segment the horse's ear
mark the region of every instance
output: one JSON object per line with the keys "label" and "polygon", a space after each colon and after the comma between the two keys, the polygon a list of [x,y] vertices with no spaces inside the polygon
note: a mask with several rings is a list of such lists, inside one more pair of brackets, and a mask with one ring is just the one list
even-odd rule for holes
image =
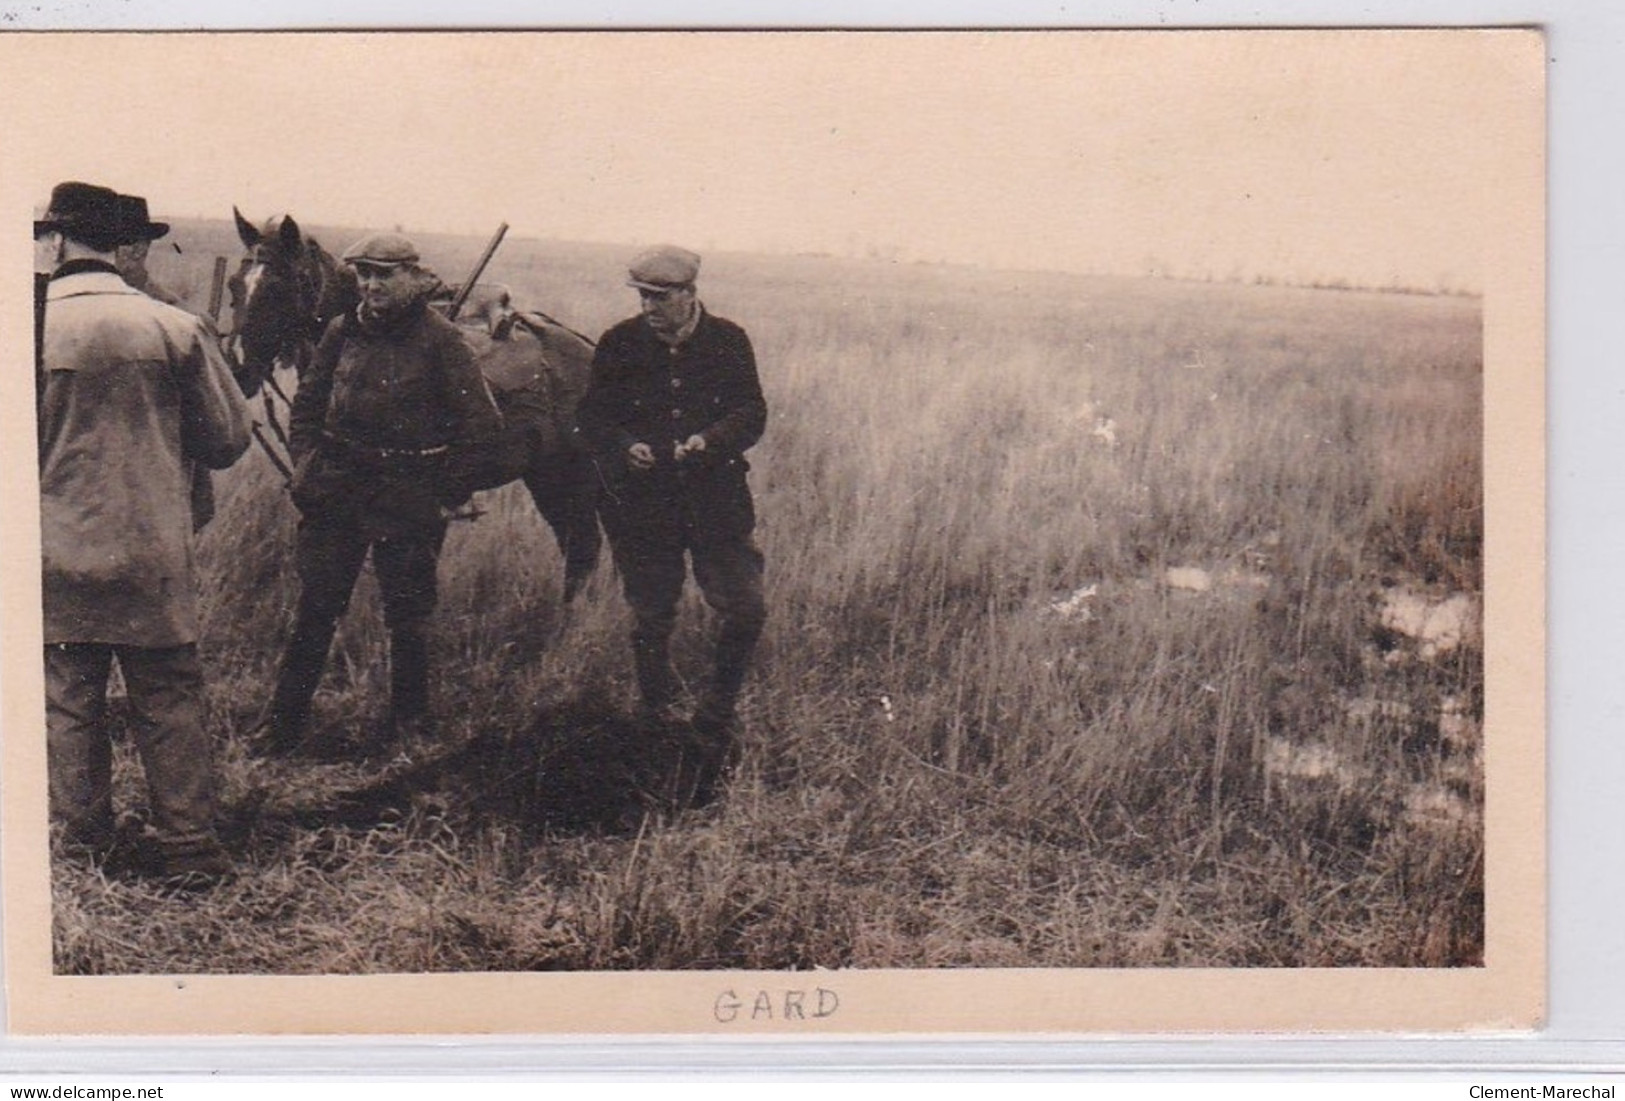
{"label": "horse's ear", "polygon": [[292,216],[288,215],[284,217],[279,231],[282,248],[289,255],[294,255],[303,243],[303,235],[300,228]]}
{"label": "horse's ear", "polygon": [[252,249],[261,241],[261,235],[259,230],[246,220],[239,210],[234,205],[233,212],[238,233],[240,238],[246,247]]}

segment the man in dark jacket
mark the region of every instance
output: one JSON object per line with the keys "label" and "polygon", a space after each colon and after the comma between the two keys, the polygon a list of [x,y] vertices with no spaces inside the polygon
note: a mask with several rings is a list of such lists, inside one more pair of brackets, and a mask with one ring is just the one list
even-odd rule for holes
{"label": "man in dark jacket", "polygon": [[643,252],[630,265],[628,283],[641,295],[641,314],[611,327],[598,344],[589,389],[578,410],[578,428],[595,457],[607,485],[600,512],[635,620],[631,645],[645,718],[668,721],[676,690],[668,647],[686,574],[685,554],[691,558],[695,580],[717,619],[713,668],[693,716],[693,726],[713,752],[700,787],[709,787],[735,748],[736,703],[764,622],[763,559],[753,539],[755,516],[744,453],[760,439],[766,425],[766,407],[749,338],[739,326],[709,313],[695,296],[699,257],[681,248],[662,246]]}
{"label": "man in dark jacket", "polygon": [[111,853],[116,836],[112,795],[112,756],[106,697],[112,664],[118,662],[127,691],[133,737],[145,768],[157,862],[152,869],[178,887],[205,887],[231,869],[217,841],[214,822],[215,779],[210,739],[205,727],[190,492],[193,464],[219,469],[231,465],[249,446],[248,408],[207,324],[125,285],[113,264],[116,249],[142,233],[110,189],[75,182],[59,185],[34,232],[55,268],[48,285],[38,358],[43,377],[39,424],[47,733],[51,808],[70,844],[96,857]]}
{"label": "man in dark jacket", "polygon": [[473,445],[497,431],[500,417],[471,352],[454,326],[428,308],[426,300],[438,281],[420,265],[417,247],[397,233],[365,237],[343,256],[358,276],[360,306],[330,324],[292,403],[289,449],[296,469],[292,496],[301,513],[295,560],[301,588],[293,631],[284,652],[264,731],[268,749],[283,753],[304,747],[304,731],[332,638],[369,549],[377,574],[390,641],[391,706],[382,733],[389,740],[421,734],[429,713],[428,623],[436,601],[436,565],[447,527],[447,511],[469,497],[466,459]]}

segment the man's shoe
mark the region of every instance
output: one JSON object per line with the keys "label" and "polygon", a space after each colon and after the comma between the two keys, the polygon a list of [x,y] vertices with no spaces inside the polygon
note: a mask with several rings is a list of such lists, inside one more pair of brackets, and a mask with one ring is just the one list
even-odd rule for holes
{"label": "man's shoe", "polygon": [[703,702],[692,716],[691,725],[697,738],[703,743],[716,747],[726,755],[735,752],[743,730],[743,725],[732,705],[724,706]]}
{"label": "man's shoe", "polygon": [[160,872],[162,865],[162,859],[150,834],[138,827],[120,829],[113,844],[106,854],[102,864],[104,874],[113,878],[144,878]]}
{"label": "man's shoe", "polygon": [[412,753],[421,751],[436,741],[436,726],[427,714],[415,713],[399,715],[390,714],[371,730],[360,748],[362,756],[375,759],[402,753]]}
{"label": "man's shoe", "polygon": [[70,861],[94,866],[102,864],[118,842],[115,829],[102,827],[82,828],[63,827],[58,842],[58,850],[63,857]]}
{"label": "man's shoe", "polygon": [[397,742],[408,744],[434,740],[437,736],[436,725],[427,714],[406,715],[393,721],[394,737]]}
{"label": "man's shoe", "polygon": [[644,702],[639,705],[636,714],[637,724],[645,730],[654,731],[665,731],[682,725],[684,721],[680,711],[674,703],[668,702],[654,705]]}
{"label": "man's shoe", "polygon": [[297,759],[321,763],[343,762],[354,756],[343,743],[329,735],[319,736],[312,732],[293,733],[285,728],[266,727],[250,734],[251,752],[256,756],[269,759]]}
{"label": "man's shoe", "polygon": [[435,724],[428,714],[415,713],[389,717],[384,726],[383,736],[393,743],[402,747],[413,747],[434,741],[437,733]]}
{"label": "man's shoe", "polygon": [[268,757],[286,757],[299,755],[304,751],[306,739],[301,724],[292,723],[268,711],[250,729],[248,736],[250,750],[255,756]]}
{"label": "man's shoe", "polygon": [[731,782],[740,758],[742,725],[732,709],[709,709],[702,705],[691,721],[690,756],[693,780],[689,805],[696,808],[717,802]]}
{"label": "man's shoe", "polygon": [[161,890],[171,893],[196,893],[208,890],[231,879],[234,874],[234,867],[228,856],[216,844],[166,855],[162,860],[158,876],[158,885]]}

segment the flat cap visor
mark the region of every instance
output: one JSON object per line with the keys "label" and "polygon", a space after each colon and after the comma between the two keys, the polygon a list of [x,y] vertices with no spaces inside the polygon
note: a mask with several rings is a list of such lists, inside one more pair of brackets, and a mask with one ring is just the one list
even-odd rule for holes
{"label": "flat cap visor", "polygon": [[392,233],[380,233],[367,236],[353,244],[343,254],[343,261],[351,265],[364,264],[382,267],[410,264],[417,264],[420,260],[420,255],[415,245],[403,235]]}
{"label": "flat cap visor", "polygon": [[671,245],[661,245],[646,250],[633,259],[628,269],[628,285],[636,288],[660,291],[694,284],[700,265],[700,257],[691,251]]}

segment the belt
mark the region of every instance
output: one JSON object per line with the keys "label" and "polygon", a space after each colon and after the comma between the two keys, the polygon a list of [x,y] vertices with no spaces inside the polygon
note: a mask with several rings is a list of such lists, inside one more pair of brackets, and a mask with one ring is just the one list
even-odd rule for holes
{"label": "belt", "polygon": [[444,444],[422,449],[379,447],[365,444],[325,429],[323,433],[324,438],[351,455],[383,461],[427,459],[445,454],[450,451],[450,444]]}

